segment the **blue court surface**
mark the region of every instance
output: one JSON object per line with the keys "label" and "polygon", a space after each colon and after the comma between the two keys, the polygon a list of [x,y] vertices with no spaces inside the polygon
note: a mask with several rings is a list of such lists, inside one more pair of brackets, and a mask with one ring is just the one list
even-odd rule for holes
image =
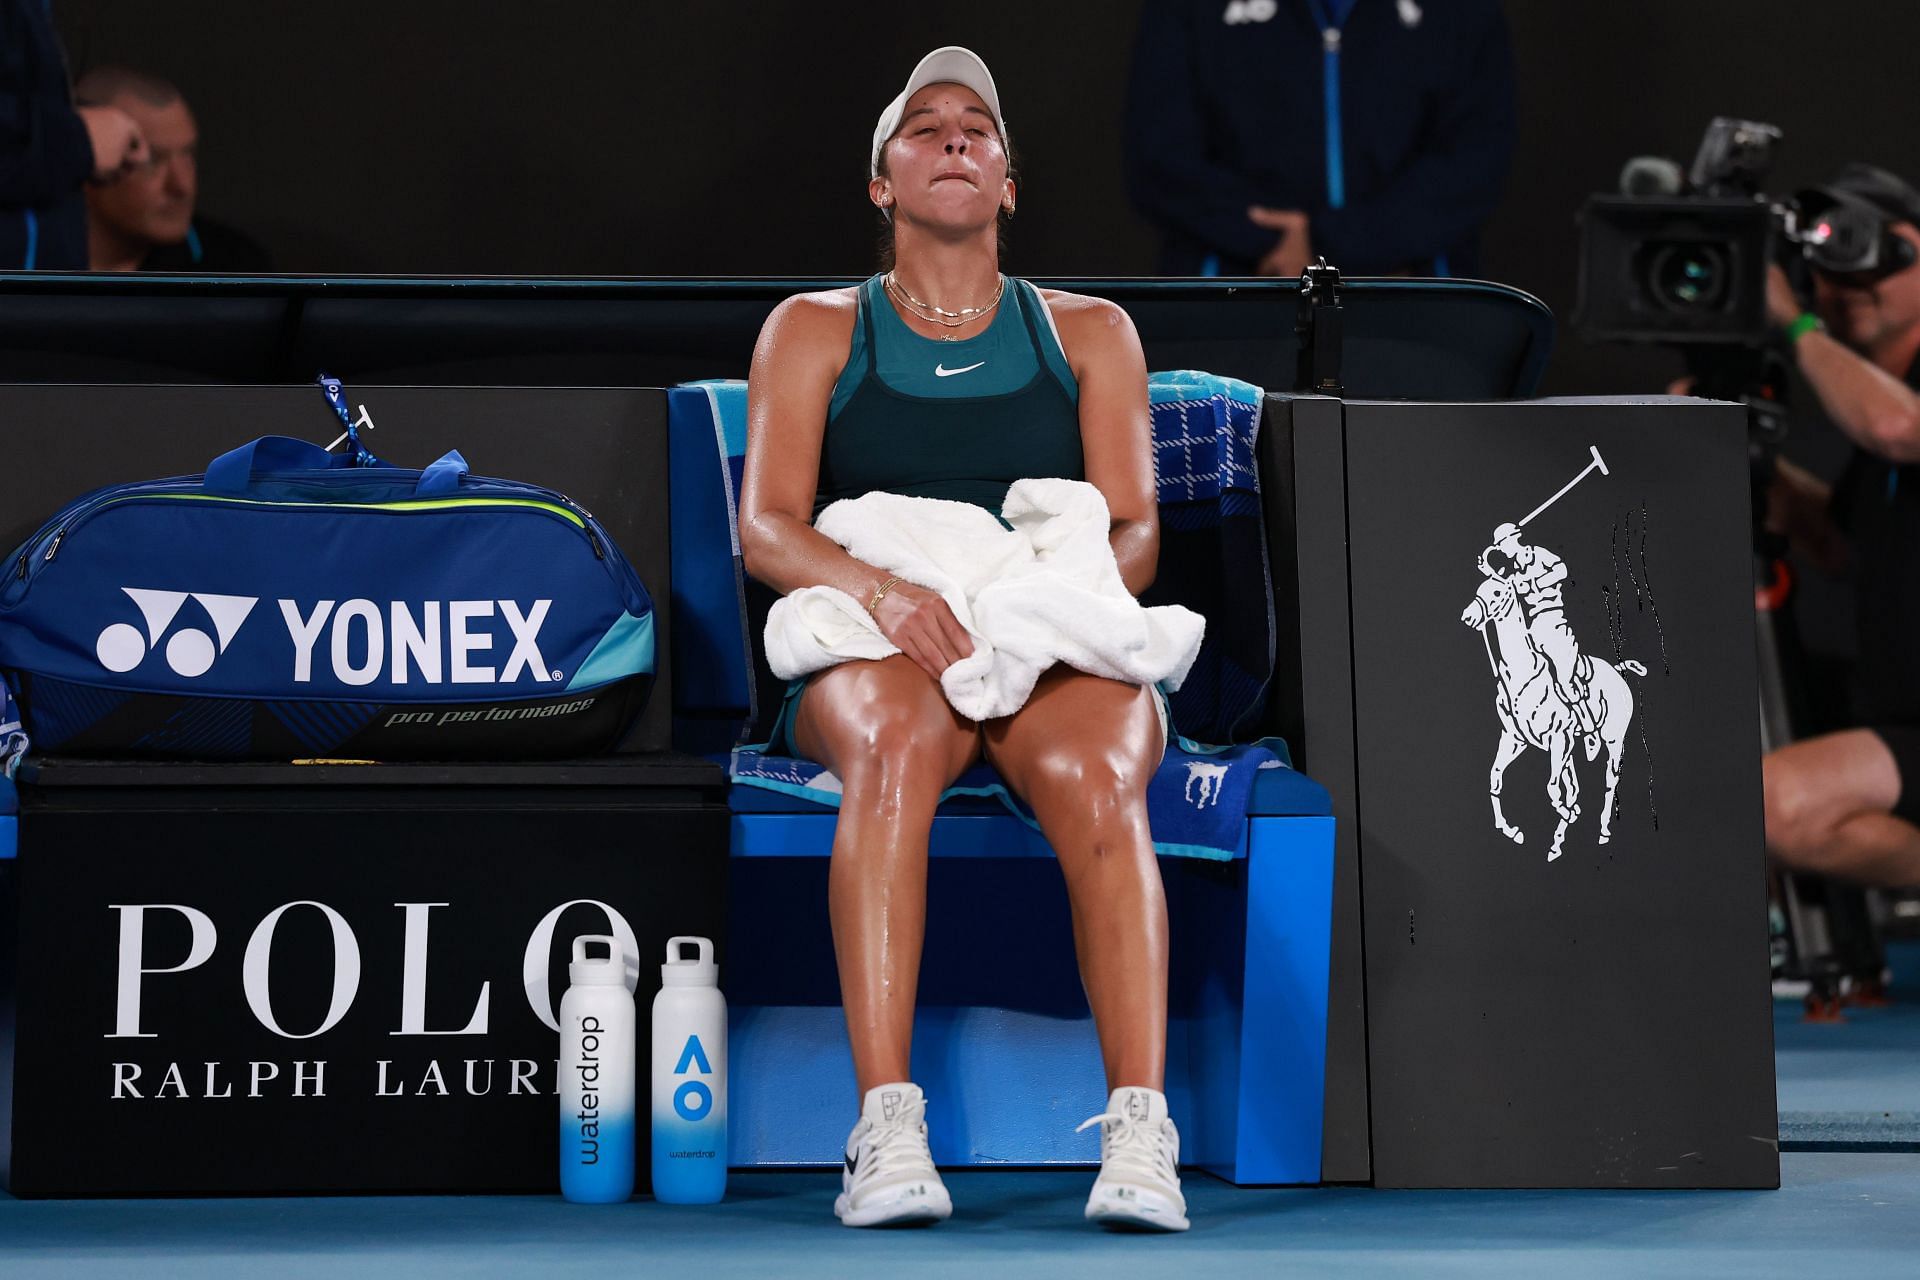
{"label": "blue court surface", "polygon": [[409,1276],[935,1276],[1166,1277],[1202,1267],[1209,1276],[1406,1274],[1483,1277],[1912,1275],[1920,1245],[1920,1153],[1788,1153],[1779,1192],[1385,1192],[1366,1189],[1241,1190],[1196,1174],[1187,1180],[1195,1229],[1178,1237],[1106,1235],[1078,1220],[1089,1175],[1057,1172],[966,1172],[950,1177],[957,1216],[928,1230],[852,1231],[830,1217],[837,1175],[808,1172],[735,1175],[725,1205],[670,1208],[642,1200],[619,1207],[573,1207],[553,1198],[351,1198],[63,1202],[0,1201],[0,1274],[8,1277]]}
{"label": "blue court surface", "polygon": [[1895,942],[1885,949],[1892,974],[1891,1003],[1883,1007],[1848,1007],[1842,1023],[1808,1023],[1798,1002],[1781,1000],[1775,1003],[1776,1076],[1782,1147],[1784,1151],[1920,1151],[1920,942]]}
{"label": "blue court surface", "polygon": [[1485,1191],[1380,1191],[1364,1188],[1242,1190],[1194,1171],[1185,1178],[1195,1229],[1180,1237],[1105,1235],[1080,1220],[1089,1171],[972,1171],[949,1174],[957,1216],[936,1228],[879,1232],[842,1229],[830,1215],[838,1174],[811,1172],[735,1173],[723,1206],[669,1207],[642,1200],[618,1207],[571,1207],[555,1197],[328,1197],[227,1200],[21,1201],[0,1195],[0,1277],[109,1277],[609,1275],[803,1277],[860,1274],[1081,1276],[1110,1280],[1204,1267],[1208,1275],[1413,1275],[1543,1277],[1900,1275],[1920,1272],[1920,947],[1894,949],[1895,1003],[1883,1009],[1851,1009],[1842,1025],[1805,1024],[1797,1001],[1775,1004],[1784,1183],[1779,1192]]}

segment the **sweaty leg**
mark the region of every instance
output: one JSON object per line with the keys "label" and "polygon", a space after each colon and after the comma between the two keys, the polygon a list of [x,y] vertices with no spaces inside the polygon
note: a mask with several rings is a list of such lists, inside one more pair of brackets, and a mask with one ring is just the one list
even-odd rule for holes
{"label": "sweaty leg", "polygon": [[830,912],[847,1025],[860,1095],[879,1084],[909,1080],[912,1024],[924,932],[928,836],[939,794],[979,755],[979,727],[952,711],[938,685],[908,658],[898,655],[880,660],[849,662],[816,676],[803,695],[794,727],[795,746],[839,776],[844,789],[830,863]]}
{"label": "sweaty leg", "polygon": [[1903,781],[1897,759],[1881,736],[1871,730],[1857,728],[1791,744],[1766,755],[1763,765],[1767,846],[1776,858],[1792,868],[1875,884],[1905,886],[1920,884],[1920,829],[1893,812],[1901,799]]}
{"label": "sweaty leg", "polygon": [[1033,809],[1062,867],[1069,893],[1077,955],[1100,1039],[1109,1090],[1129,1085],[1163,1089],[1167,1012],[1168,914],[1147,818],[1146,789],[1164,748],[1152,691],[1056,666],[1042,677],[1026,705],[1012,716],[986,724],[986,756]]}

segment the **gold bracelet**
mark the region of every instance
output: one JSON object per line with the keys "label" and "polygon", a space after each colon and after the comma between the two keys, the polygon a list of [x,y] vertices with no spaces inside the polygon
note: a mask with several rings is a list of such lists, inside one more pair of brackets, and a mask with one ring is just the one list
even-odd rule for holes
{"label": "gold bracelet", "polygon": [[889,576],[876,590],[868,603],[866,607],[870,615],[877,618],[877,607],[881,601],[891,589],[903,580],[897,576]]}

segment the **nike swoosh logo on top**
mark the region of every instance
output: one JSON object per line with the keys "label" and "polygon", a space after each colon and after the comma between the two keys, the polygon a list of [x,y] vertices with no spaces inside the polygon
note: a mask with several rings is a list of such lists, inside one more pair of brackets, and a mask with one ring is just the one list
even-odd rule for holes
{"label": "nike swoosh logo on top", "polygon": [[971,365],[953,369],[946,369],[943,364],[937,364],[934,372],[937,377],[947,377],[965,373],[983,366],[986,362],[984,360]]}
{"label": "nike swoosh logo on top", "polygon": [[845,1167],[848,1174],[853,1176],[857,1171],[857,1167],[859,1158],[857,1153],[846,1153],[843,1157]]}

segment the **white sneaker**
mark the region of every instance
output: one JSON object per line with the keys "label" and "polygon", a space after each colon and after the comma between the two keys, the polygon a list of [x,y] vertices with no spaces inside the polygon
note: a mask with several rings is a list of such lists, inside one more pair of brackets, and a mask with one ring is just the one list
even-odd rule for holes
{"label": "white sneaker", "polygon": [[924,1094],[916,1084],[903,1082],[873,1087],[864,1097],[861,1117],[849,1136],[844,1157],[843,1187],[833,1210],[843,1225],[857,1227],[941,1221],[953,1212],[950,1197],[932,1161],[927,1138]]}
{"label": "white sneaker", "polygon": [[1105,1112],[1082,1123],[1076,1132],[1101,1123],[1101,1169],[1086,1206],[1085,1217],[1100,1224],[1182,1232],[1190,1228],[1178,1175],[1179,1136],[1169,1116],[1163,1092],[1133,1085],[1113,1090]]}

